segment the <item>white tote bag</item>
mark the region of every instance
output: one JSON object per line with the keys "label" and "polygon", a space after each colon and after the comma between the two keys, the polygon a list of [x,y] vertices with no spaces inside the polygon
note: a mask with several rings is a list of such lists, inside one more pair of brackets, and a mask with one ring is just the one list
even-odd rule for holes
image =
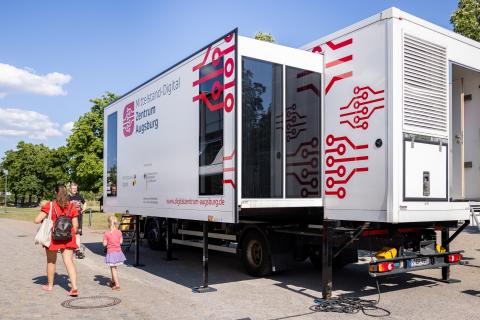
{"label": "white tote bag", "polygon": [[35,244],[40,244],[46,247],[49,247],[51,242],[51,235],[53,224],[51,218],[53,202],[50,202],[50,207],[48,216],[43,220],[41,225],[35,237]]}

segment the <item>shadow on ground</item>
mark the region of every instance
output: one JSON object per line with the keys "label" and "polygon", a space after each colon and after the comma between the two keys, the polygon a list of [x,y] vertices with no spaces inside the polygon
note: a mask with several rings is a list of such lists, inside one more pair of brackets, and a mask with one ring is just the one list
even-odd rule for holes
{"label": "shadow on ground", "polygon": [[472,234],[480,234],[480,231],[478,227],[474,226],[469,226],[465,228],[462,232]]}
{"label": "shadow on ground", "polygon": [[478,297],[480,298],[480,291],[478,290],[465,290],[461,292],[467,294]]}
{"label": "shadow on ground", "polygon": [[99,284],[99,285],[104,286],[110,286],[111,280],[111,279],[102,275],[95,275],[93,280]]}
{"label": "shadow on ground", "polygon": [[[69,279],[68,275],[55,273],[54,284],[54,286],[59,286],[66,290],[66,291],[70,291]],[[33,283],[36,284],[42,285],[46,285],[48,281],[47,276],[43,275],[44,276],[39,276],[32,279]]]}
{"label": "shadow on ground", "polygon": [[[140,264],[145,264],[140,269],[188,288],[192,288],[202,284],[202,250],[188,247],[176,247],[173,256],[177,259],[167,262],[165,252],[152,250],[142,245],[140,251]],[[313,299],[318,297],[313,295],[311,291],[321,292],[321,272],[315,268],[308,262],[297,263],[289,270],[265,278],[273,280],[276,286]],[[368,276],[368,263],[350,265],[340,270],[334,270],[333,289],[344,291],[343,296],[360,298],[377,294],[378,290],[374,279]],[[209,284],[213,286],[219,284],[250,280],[254,278],[246,274],[240,260],[235,255],[211,251],[209,255]],[[439,279],[416,274],[403,274],[380,278],[380,289],[382,293],[424,286],[433,287],[439,285],[440,275],[440,270],[438,270]],[[83,243],[87,248],[95,254],[104,256],[102,243]],[[127,260],[127,267],[133,267],[134,255],[134,247],[125,253]],[[110,279],[102,276],[95,276],[94,280],[105,286]]]}

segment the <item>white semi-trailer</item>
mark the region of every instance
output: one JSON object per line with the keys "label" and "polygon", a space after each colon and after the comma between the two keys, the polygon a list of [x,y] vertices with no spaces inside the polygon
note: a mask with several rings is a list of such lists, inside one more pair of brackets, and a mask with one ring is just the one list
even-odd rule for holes
{"label": "white semi-trailer", "polygon": [[[442,268],[442,278],[448,281],[450,265],[461,263],[461,252],[449,252],[449,243],[468,225],[471,211],[480,197],[480,121],[480,88],[480,44],[476,42],[392,8],[298,49],[290,48],[238,36],[236,29],[124,95],[105,109],[105,150],[104,187],[105,211],[130,213],[143,217],[144,234],[152,248],[172,250],[172,243],[202,247],[217,250],[240,254],[248,273],[260,276],[286,268],[290,261],[310,259],[316,266],[321,266],[325,298],[331,293],[331,267],[357,261],[359,249],[385,251],[370,263],[369,274],[377,276],[429,268]],[[465,222],[451,237],[448,228],[457,227],[460,220]],[[436,240],[436,230],[441,231],[441,243]]]}

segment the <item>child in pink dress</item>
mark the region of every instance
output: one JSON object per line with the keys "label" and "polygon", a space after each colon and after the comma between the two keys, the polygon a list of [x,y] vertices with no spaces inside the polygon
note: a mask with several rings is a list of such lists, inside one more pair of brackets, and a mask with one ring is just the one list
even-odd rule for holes
{"label": "child in pink dress", "polygon": [[111,271],[112,281],[109,283],[113,290],[119,290],[120,288],[117,266],[123,264],[126,259],[121,249],[121,245],[123,241],[123,239],[121,231],[117,229],[117,221],[115,216],[109,216],[108,219],[109,230],[104,233],[103,240],[103,246],[106,247],[107,253],[105,259],[105,263],[110,267]]}

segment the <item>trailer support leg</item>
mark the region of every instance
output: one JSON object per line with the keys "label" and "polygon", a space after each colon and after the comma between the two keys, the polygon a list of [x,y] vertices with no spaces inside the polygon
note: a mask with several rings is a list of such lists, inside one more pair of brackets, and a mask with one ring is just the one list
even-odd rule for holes
{"label": "trailer support leg", "polygon": [[[448,245],[447,240],[449,237],[449,229],[448,227],[441,229],[441,238],[442,248],[443,246],[448,253],[449,250],[449,243]],[[448,266],[446,267],[442,267],[442,280],[447,281],[449,280],[450,272],[450,267]]]}
{"label": "trailer support leg", "polygon": [[332,296],[332,287],[333,267],[332,269],[333,261],[333,253],[332,247],[333,235],[329,220],[324,220],[323,224],[322,241],[322,299],[330,299]]}
{"label": "trailer support leg", "polygon": [[[444,227],[441,232],[441,240],[442,246],[447,252],[451,249],[449,247],[450,242],[449,229],[448,227]],[[441,268],[442,276],[442,282],[449,283],[457,283],[462,282],[459,280],[450,278],[450,266],[446,266]]]}
{"label": "trailer support leg", "polygon": [[136,214],[135,218],[134,233],[135,239],[135,243],[134,266],[137,267],[142,267],[146,265],[140,263],[140,216]]}
{"label": "trailer support leg", "polygon": [[176,259],[172,257],[173,250],[172,241],[172,234],[171,236],[172,231],[171,224],[171,220],[167,218],[166,221],[166,228],[167,226],[166,233],[166,256],[165,260],[169,261],[173,260],[177,260]]}
{"label": "trailer support leg", "polygon": [[217,291],[217,289],[208,286],[208,222],[204,222],[203,225],[203,284],[202,286],[193,288],[192,291],[195,293],[203,293]]}

